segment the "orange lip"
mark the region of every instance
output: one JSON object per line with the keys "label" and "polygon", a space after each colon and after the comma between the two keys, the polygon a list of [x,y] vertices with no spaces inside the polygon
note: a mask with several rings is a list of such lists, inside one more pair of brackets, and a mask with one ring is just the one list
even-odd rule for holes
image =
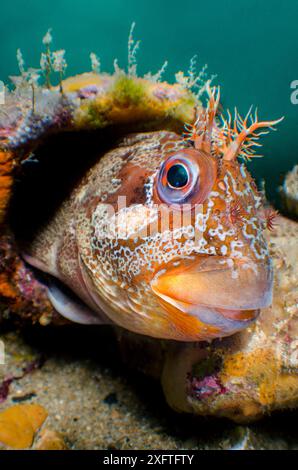
{"label": "orange lip", "polygon": [[180,265],[168,267],[158,272],[152,281],[151,286],[154,292],[160,299],[165,307],[171,306],[187,314],[195,316],[204,323],[216,326],[225,331],[236,331],[244,327],[257,317],[260,309],[270,305],[272,298],[272,270],[269,265],[259,264],[246,260],[233,260],[229,258],[213,256],[209,257],[199,257],[191,261],[182,261]]}

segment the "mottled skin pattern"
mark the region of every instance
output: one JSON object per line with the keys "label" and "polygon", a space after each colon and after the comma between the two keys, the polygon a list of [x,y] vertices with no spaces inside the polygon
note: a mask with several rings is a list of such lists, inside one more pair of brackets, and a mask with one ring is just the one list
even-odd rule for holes
{"label": "mottled skin pattern", "polygon": [[[172,132],[164,131],[130,135],[120,141],[93,166],[47,226],[43,227],[26,250],[25,257],[28,262],[62,281],[84,302],[84,306],[62,294],[55,285],[49,287],[49,297],[58,311],[69,318],[82,323],[114,323],[132,331],[155,337],[185,341],[206,340],[231,334],[249,325],[258,316],[259,310],[271,303],[272,271],[266,243],[263,235],[262,200],[244,164],[237,161],[237,153],[242,147],[233,143],[238,135],[235,130],[232,136],[220,130],[215,120],[216,106],[213,90],[205,114],[200,116],[188,136],[184,138]],[[192,159],[199,170],[198,184],[186,201],[188,205],[185,219],[180,222],[182,204],[171,205],[163,200],[159,177],[162,166],[177,155]]]}

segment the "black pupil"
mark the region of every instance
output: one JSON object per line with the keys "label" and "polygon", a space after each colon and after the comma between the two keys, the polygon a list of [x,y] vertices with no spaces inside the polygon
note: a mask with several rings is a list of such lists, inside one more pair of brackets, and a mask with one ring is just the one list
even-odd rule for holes
{"label": "black pupil", "polygon": [[170,185],[175,188],[181,188],[185,186],[188,182],[188,173],[186,169],[183,165],[179,164],[175,164],[168,170],[167,175],[167,180]]}

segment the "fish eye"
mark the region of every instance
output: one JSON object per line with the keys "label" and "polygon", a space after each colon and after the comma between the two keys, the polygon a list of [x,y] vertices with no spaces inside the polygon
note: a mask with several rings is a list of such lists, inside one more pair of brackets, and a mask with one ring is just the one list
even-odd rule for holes
{"label": "fish eye", "polygon": [[171,154],[163,161],[157,174],[155,180],[154,193],[157,201],[175,205],[200,203],[204,201],[210,192],[216,178],[216,166],[213,158],[205,153],[194,149],[184,149],[179,152]]}
{"label": "fish eye", "polygon": [[187,169],[183,164],[179,163],[174,163],[168,170],[166,175],[168,184],[171,187],[175,189],[181,189],[185,187],[188,183],[189,179],[189,174]]}

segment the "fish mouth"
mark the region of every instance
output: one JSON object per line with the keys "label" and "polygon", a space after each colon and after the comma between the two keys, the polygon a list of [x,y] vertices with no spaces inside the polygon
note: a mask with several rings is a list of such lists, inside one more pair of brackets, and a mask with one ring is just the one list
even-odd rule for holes
{"label": "fish mouth", "polygon": [[165,309],[172,313],[178,311],[196,317],[202,324],[217,328],[220,336],[226,336],[247,327],[258,317],[261,308],[268,307],[272,301],[273,274],[270,262],[258,263],[245,259],[237,259],[212,256],[210,257],[199,257],[194,260],[187,261],[183,260],[180,264],[168,266],[156,273],[151,283],[152,290],[157,296]]}

